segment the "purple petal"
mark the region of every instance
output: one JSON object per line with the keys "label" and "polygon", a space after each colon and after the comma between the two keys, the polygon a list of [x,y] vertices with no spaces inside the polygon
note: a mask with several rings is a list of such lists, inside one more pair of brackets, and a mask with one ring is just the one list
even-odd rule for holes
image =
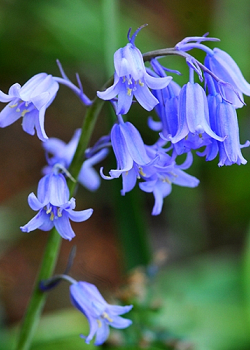
{"label": "purple petal", "polygon": [[119,78],[115,73],[114,80],[114,84],[108,88],[104,91],[97,91],[97,96],[101,99],[106,100],[110,100],[117,96],[120,90]]}
{"label": "purple petal", "polygon": [[[91,191],[94,191],[98,189],[100,185],[100,178],[95,169],[83,166],[78,177],[78,182],[86,188]],[[86,162],[85,160],[84,164]]]}
{"label": "purple petal", "polygon": [[152,117],[150,116],[148,119],[148,125],[150,129],[154,131],[158,131],[162,130],[162,122],[158,121],[154,121]]}
{"label": "purple petal", "polygon": [[39,73],[34,76],[25,83],[20,90],[20,98],[24,101],[30,101],[30,97],[31,95],[37,87],[47,76],[47,74],[45,73]]}
{"label": "purple petal", "polygon": [[102,320],[98,320],[101,322],[101,326],[98,327],[96,333],[95,343],[94,344],[98,346],[99,345],[103,344],[105,342],[109,335],[109,328],[108,324],[104,321]]}
{"label": "purple petal", "polygon": [[163,196],[163,194],[161,190],[161,186],[155,186],[153,193],[155,200],[154,207],[153,205],[152,215],[158,215],[161,213],[163,204],[163,198],[169,194],[171,193],[172,188],[171,184],[167,183],[164,183],[165,187],[165,196]]}
{"label": "purple petal", "polygon": [[159,102],[150,91],[147,86],[144,85],[144,86],[137,85],[137,88],[133,91],[136,98],[141,106],[148,111],[151,111]]}
{"label": "purple petal", "polygon": [[[116,124],[112,127],[111,134],[111,140],[114,152],[116,157],[118,170],[112,170],[110,173],[111,176],[119,177],[122,172],[124,171],[128,171],[132,168],[133,164],[133,160],[130,155],[127,148],[127,144],[126,143],[123,135],[121,131],[120,125]],[[117,176],[114,175],[117,173]],[[111,174],[112,171],[112,176]]]}
{"label": "purple petal", "polygon": [[24,131],[31,135],[34,135],[35,133],[35,119],[38,118],[38,111],[36,110],[31,111],[33,112],[28,112],[28,113],[24,115],[22,123],[22,127]]}
{"label": "purple petal", "polygon": [[241,71],[236,63],[229,54],[222,50],[218,48],[214,48],[214,55],[208,55],[205,62],[208,62],[210,69],[221,79],[225,81],[230,83],[238,89],[245,94],[249,96],[250,94],[250,84],[246,81],[241,72]]}
{"label": "purple petal", "polygon": [[132,123],[128,122],[124,123],[120,123],[120,129],[123,136],[125,140],[127,148],[132,158],[136,163],[140,165],[144,165],[148,164],[151,160],[148,156],[146,152],[145,146],[139,132],[134,126]]}
{"label": "purple petal", "polygon": [[39,112],[39,118],[35,119],[35,126],[37,133],[38,138],[42,141],[46,141],[48,138],[48,137],[45,132],[44,127],[44,121],[45,107],[43,107]]}
{"label": "purple petal", "polygon": [[128,91],[125,84],[120,88],[118,96],[118,102],[116,112],[117,115],[122,114],[122,115],[127,114],[131,106],[133,98],[133,93]]}
{"label": "purple petal", "polygon": [[50,98],[50,94],[47,90],[46,92],[41,93],[38,95],[33,96],[35,97],[30,98],[30,100],[38,110],[39,110],[49,102]]}
{"label": "purple petal", "polygon": [[118,305],[109,305],[108,310],[109,313],[112,313],[112,315],[121,315],[126,313],[130,311],[133,307],[133,305],[122,306]]}
{"label": "purple petal", "polygon": [[43,203],[40,202],[37,198],[34,193],[30,193],[32,194],[29,194],[28,199],[28,203],[32,210],[33,209],[35,211],[39,210],[43,207]]}
{"label": "purple petal", "polygon": [[122,175],[122,179],[123,187],[121,191],[121,194],[124,195],[128,192],[132,190],[135,186],[136,184],[138,171],[136,172],[134,168],[134,166],[130,171],[126,172],[125,171]]}
{"label": "purple petal", "polygon": [[56,206],[60,206],[65,203],[69,200],[69,191],[65,178],[62,174],[51,174],[50,177],[49,184],[49,188],[46,190],[49,191],[49,201],[52,205]]}
{"label": "purple petal", "polygon": [[63,211],[63,215],[60,217],[54,220],[54,224],[56,229],[61,236],[61,237],[70,241],[75,235],[74,231],[73,231],[69,221],[69,219],[66,213],[64,212]]}
{"label": "purple petal", "polygon": [[23,232],[29,232],[41,227],[40,226],[44,223],[44,222],[49,220],[50,221],[49,217],[42,208],[36,215],[36,216],[31,219],[25,226],[20,227],[20,228],[22,231]]}
{"label": "purple petal", "polygon": [[153,77],[146,73],[144,76],[145,81],[148,87],[152,89],[158,90],[167,87],[173,78],[171,77],[162,77],[156,78],[158,77]]}
{"label": "purple petal", "polygon": [[0,89],[0,101],[4,103],[8,102],[12,100],[14,99],[12,98],[19,98],[19,92],[21,87],[20,84],[16,83],[10,87],[8,94],[3,93]]}
{"label": "purple petal", "polygon": [[80,211],[75,211],[71,209],[69,209],[68,211],[67,209],[67,214],[70,219],[75,222],[79,222],[86,221],[88,219],[89,219],[93,212],[93,209],[89,209]]}
{"label": "purple petal", "polygon": [[12,103],[11,103],[4,107],[4,108],[0,113],[0,127],[4,128],[5,127],[10,125],[15,122],[15,121],[21,117],[21,113],[16,111],[16,107],[12,108]]}

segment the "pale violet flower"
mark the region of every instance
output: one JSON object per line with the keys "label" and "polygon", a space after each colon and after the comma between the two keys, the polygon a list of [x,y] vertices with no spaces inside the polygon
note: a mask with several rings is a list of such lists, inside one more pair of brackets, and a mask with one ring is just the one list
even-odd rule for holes
{"label": "pale violet flower", "polygon": [[80,222],[87,220],[93,214],[93,209],[89,209],[80,211],[74,211],[75,207],[75,199],[73,198],[69,199],[69,190],[64,176],[59,173],[52,173],[44,176],[39,182],[38,186],[37,197],[32,192],[28,198],[28,203],[33,210],[38,211],[37,215],[20,229],[24,232],[29,232],[38,228],[44,231],[48,231],[55,227],[60,235],[65,239],[71,240],[75,235],[70,224],[69,220]]}
{"label": "pale violet flower", "polygon": [[136,183],[137,175],[138,177],[142,166],[150,163],[151,159],[147,155],[144,143],[139,132],[132,123],[128,122],[120,122],[122,123],[116,124],[112,127],[111,134],[111,142],[116,159],[117,163],[117,169],[113,169],[109,171],[109,176],[105,176],[103,173],[103,168],[101,168],[101,174],[103,178],[108,180],[112,179],[117,178],[122,175],[123,182],[123,186],[122,193],[123,195],[133,189]]}
{"label": "pale violet flower", "polygon": [[0,91],[0,102],[6,103],[9,102],[0,113],[0,127],[6,127],[13,123],[20,118],[22,118],[22,127],[24,131],[33,136],[36,130],[38,138],[44,141],[48,138],[44,129],[44,118],[45,112],[54,99],[58,91],[59,85],[53,78],[52,76],[45,73],[39,73],[26,82],[22,87],[17,83],[10,87],[8,94],[6,94]]}
{"label": "pale violet flower", "polygon": [[96,286],[90,283],[81,281],[71,284],[70,289],[70,295],[72,304],[81,312],[83,313],[88,320],[90,328],[89,336],[82,336],[87,344],[95,337],[95,345],[100,345],[105,342],[109,335],[109,326],[120,329],[126,328],[132,324],[132,321],[128,319],[119,316],[128,312],[132,309],[133,305],[125,306],[111,305],[107,303],[100,293]]}
{"label": "pale violet flower", "polygon": [[228,85],[224,84],[220,87],[221,93],[223,98],[225,98],[233,104],[236,108],[243,107],[243,94],[250,96],[250,85],[243,76],[241,71],[236,63],[230,55],[224,51],[218,48],[214,48],[213,50],[209,50],[205,58],[205,66],[213,73],[222,81],[228,83]]}
{"label": "pale violet flower", "polygon": [[117,97],[118,101],[116,111],[117,115],[122,114],[126,114],[129,110],[134,96],[141,106],[148,111],[152,110],[159,102],[149,89],[161,89],[167,86],[173,78],[171,77],[153,77],[147,73],[141,52],[134,44],[135,37],[138,32],[137,30],[131,38],[128,35],[129,42],[126,46],[117,50],[114,55],[114,63],[115,69],[114,80],[114,84],[106,90],[102,92],[98,91],[97,96],[102,99],[107,100],[111,100]]}

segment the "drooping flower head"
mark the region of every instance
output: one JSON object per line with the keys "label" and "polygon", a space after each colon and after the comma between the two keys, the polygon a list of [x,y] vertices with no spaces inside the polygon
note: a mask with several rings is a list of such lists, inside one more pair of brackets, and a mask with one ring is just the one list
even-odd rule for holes
{"label": "drooping flower head", "polygon": [[38,211],[37,215],[20,229],[24,232],[29,232],[38,228],[44,231],[48,231],[55,227],[60,235],[65,239],[71,240],[75,235],[70,224],[69,219],[76,222],[86,221],[93,213],[93,209],[89,209],[80,211],[74,211],[75,207],[75,199],[73,198],[69,199],[69,190],[64,176],[60,173],[53,172],[43,177],[39,182],[38,186],[37,197],[32,192],[27,199],[30,206],[34,211]]}
{"label": "drooping flower head", "polygon": [[79,281],[81,282],[73,283],[70,287],[70,295],[72,304],[81,312],[85,315],[88,320],[90,328],[89,335],[86,337],[81,335],[85,340],[87,344],[95,337],[95,345],[100,345],[105,342],[109,335],[109,326],[120,329],[126,328],[132,324],[132,321],[128,319],[119,316],[128,312],[132,309],[132,305],[128,306],[124,306],[112,305],[108,304],[102,296],[96,286],[90,283]]}
{"label": "drooping flower head", "polygon": [[139,132],[132,123],[128,122],[123,122],[120,117],[121,123],[113,125],[111,132],[111,142],[116,159],[117,163],[117,168],[109,171],[110,176],[105,176],[101,167],[101,174],[103,178],[108,180],[112,179],[117,178],[122,175],[123,182],[123,186],[122,193],[123,195],[133,189],[134,185],[135,187],[137,177],[141,170],[141,167],[151,162],[151,160],[147,155],[144,143]]}
{"label": "drooping flower head", "polygon": [[193,159],[191,152],[188,153],[186,161],[182,165],[177,165],[175,160],[173,156],[171,157],[167,154],[165,149],[160,147],[157,143],[151,146],[146,146],[147,153],[150,158],[156,160],[148,165],[142,167],[141,172],[140,179],[142,180],[139,184],[140,189],[145,192],[153,193],[155,200],[154,206],[152,211],[152,215],[158,215],[161,213],[163,205],[163,199],[171,193],[173,184],[185,187],[197,187],[199,183],[199,180],[193,176],[192,176],[183,171],[191,166]]}
{"label": "drooping flower head", "polygon": [[125,114],[129,111],[134,96],[143,108],[149,111],[153,109],[159,102],[149,89],[161,89],[167,86],[173,77],[168,77],[158,78],[150,76],[146,71],[142,55],[139,49],[135,45],[134,41],[137,34],[141,28],[139,28],[130,39],[130,30],[128,36],[129,43],[123,48],[117,50],[114,55],[114,63],[115,69],[114,80],[114,84],[106,90],[102,92],[98,91],[97,96],[102,99],[107,100],[111,100],[118,96],[118,102],[116,112],[117,115],[121,114]]}
{"label": "drooping flower head", "polygon": [[54,99],[58,91],[59,85],[53,78],[52,76],[45,73],[39,73],[26,82],[22,87],[17,83],[11,86],[7,95],[0,90],[0,102],[6,103],[9,102],[7,106],[0,112],[0,127],[6,127],[13,123],[20,118],[22,118],[22,126],[24,131],[33,136],[36,130],[38,138],[44,141],[48,138],[44,129],[44,118],[45,112]]}
{"label": "drooping flower head", "polygon": [[220,86],[220,90],[222,90],[222,97],[226,98],[230,102],[237,108],[242,107],[244,99],[242,93],[250,97],[250,85],[243,76],[241,71],[236,63],[229,54],[222,50],[218,48],[214,48],[208,52],[205,58],[205,65],[212,72],[221,80],[229,84],[227,85]]}

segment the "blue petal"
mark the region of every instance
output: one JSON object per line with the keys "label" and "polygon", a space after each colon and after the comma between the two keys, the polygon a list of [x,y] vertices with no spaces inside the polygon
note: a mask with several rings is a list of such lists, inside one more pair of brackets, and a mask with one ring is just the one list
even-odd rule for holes
{"label": "blue petal", "polygon": [[126,313],[130,311],[133,307],[133,305],[122,306],[118,305],[109,305],[108,308],[108,313],[112,313],[112,315],[121,315]]}
{"label": "blue petal", "polygon": [[75,235],[74,231],[73,231],[69,221],[69,219],[66,213],[64,212],[63,212],[61,217],[58,218],[54,220],[54,224],[56,229],[61,236],[62,238],[67,239],[70,241]]}
{"label": "blue petal", "polygon": [[39,182],[38,184],[37,197],[39,201],[43,204],[43,206],[48,204],[50,200],[49,195],[49,189],[50,175],[45,175],[47,176],[42,177]]}
{"label": "blue petal", "polygon": [[72,221],[76,222],[80,222],[85,221],[90,218],[90,217],[93,213],[93,209],[88,209],[80,211],[75,211],[71,209],[70,209],[68,210],[67,211],[68,216]]}
{"label": "blue petal", "polygon": [[148,125],[150,129],[154,131],[158,131],[162,130],[162,122],[158,121],[154,121],[152,117],[150,116],[148,119]]}
{"label": "blue petal", "polygon": [[[170,194],[172,189],[172,188],[171,184],[165,182],[165,183],[158,181],[158,182],[154,189],[153,194],[155,199],[155,203],[153,207],[152,214],[153,216],[158,215],[161,213],[163,204],[163,198]],[[164,194],[163,192],[162,190],[164,190]]]}
{"label": "blue petal", "polygon": [[119,78],[116,74],[114,77],[114,84],[108,88],[104,91],[97,91],[97,96],[101,99],[106,100],[110,100],[117,96],[120,90]]}
{"label": "blue petal", "polygon": [[210,69],[221,79],[231,84],[245,94],[249,96],[250,94],[250,84],[246,81],[241,72],[238,66],[231,56],[224,51],[218,48],[214,48],[214,55],[206,55],[205,63],[209,65]]}
{"label": "blue petal", "polygon": [[10,87],[8,94],[3,93],[0,89],[0,101],[4,103],[8,102],[12,100],[14,99],[12,98],[19,98],[19,94],[21,86],[17,82]]}
{"label": "blue petal", "polygon": [[145,81],[147,85],[149,88],[157,90],[162,89],[167,87],[173,78],[171,77],[153,77],[146,73],[144,76]]}
{"label": "blue petal", "polygon": [[41,209],[44,205],[38,200],[34,193],[31,193],[28,197],[28,203],[31,208],[36,211]]}
{"label": "blue petal", "polygon": [[50,93],[46,91],[38,95],[35,95],[31,100],[30,98],[31,103],[33,103],[36,108],[37,109],[39,110],[49,102],[50,98]]}
{"label": "blue petal", "polygon": [[22,127],[24,131],[31,135],[34,135],[35,133],[35,118],[38,118],[38,110],[33,110],[32,112],[28,112],[23,118]]}
{"label": "blue petal", "polygon": [[121,131],[120,125],[115,124],[112,128],[111,133],[111,140],[113,149],[116,157],[118,170],[111,170],[110,175],[115,177],[119,177],[121,173],[125,171],[125,172],[130,170],[132,168],[133,164],[133,159],[132,159],[127,147],[124,137]]}
{"label": "blue petal", "polygon": [[99,345],[103,344],[105,342],[109,335],[109,328],[108,324],[104,321],[102,320],[98,320],[101,322],[101,326],[98,327],[96,332],[96,336],[94,344],[98,346]]}
{"label": "blue petal", "polygon": [[[112,323],[111,321],[109,324],[109,325],[115,328],[119,329],[123,329],[129,327],[132,323],[132,321],[128,319],[121,317],[117,316],[112,319]],[[111,317],[112,318],[112,315],[110,315]]]}
{"label": "blue petal", "polygon": [[17,112],[15,106],[14,108],[10,107],[13,105],[12,101],[11,103],[4,107],[4,108],[0,113],[0,127],[4,128],[5,127],[10,125],[20,118],[21,116],[21,112]]}
{"label": "blue petal", "polygon": [[43,221],[45,221],[49,220],[49,216],[47,215],[43,209],[42,209],[24,226],[23,226],[19,228],[23,231],[21,232],[29,232],[41,227],[40,226],[45,222]]}
{"label": "blue petal", "polygon": [[46,191],[49,191],[49,201],[52,205],[56,206],[60,206],[65,203],[69,200],[69,190],[66,181],[65,177],[61,174],[57,174],[51,174],[50,177],[49,182],[49,186]]}
{"label": "blue petal", "polygon": [[[129,43],[122,49],[122,53],[123,57],[127,60],[129,68],[129,73],[135,81],[137,81],[143,78],[144,74],[146,74],[146,71],[142,55],[139,49]],[[117,67],[117,64],[115,64],[115,67]]]}
{"label": "blue petal", "polygon": [[47,76],[47,74],[45,73],[41,73],[37,74],[30,79],[21,87],[20,92],[20,98],[24,101],[30,101],[30,97],[31,95],[37,87]]}
{"label": "blue petal", "polygon": [[125,84],[119,87],[118,99],[118,102],[116,112],[117,115],[121,114],[122,115],[127,114],[131,106],[133,98],[133,92],[129,93]]}
{"label": "blue petal", "polygon": [[133,92],[135,97],[138,101],[141,106],[148,111],[151,111],[159,102],[150,91],[147,86],[144,85],[144,86],[137,85],[137,87]]}
{"label": "blue petal", "polygon": [[38,138],[42,141],[46,141],[48,138],[48,137],[45,132],[44,127],[44,123],[45,107],[44,107],[40,109],[38,118],[35,119],[35,130],[36,128]]}
{"label": "blue petal", "polygon": [[123,187],[121,191],[121,195],[126,195],[124,194],[130,191],[135,187],[137,179],[138,171],[135,171],[134,166],[130,171],[126,172],[125,171],[122,175],[122,179]]}
{"label": "blue petal", "polygon": [[[221,146],[219,144],[220,152],[224,153],[223,152],[223,148],[224,149],[228,159],[231,163],[244,164],[247,162],[242,155],[240,147],[239,134],[239,130],[237,116],[235,108],[230,104],[226,102],[222,101],[217,108],[218,129],[220,133],[227,135],[227,137]],[[220,166],[226,163],[220,159]]]}
{"label": "blue petal", "polygon": [[128,149],[130,155],[135,162],[140,165],[144,165],[148,164],[151,160],[148,156],[146,152],[145,146],[139,132],[134,126],[132,123],[128,122],[124,123],[120,123],[120,129],[123,136],[125,140],[127,149]]}
{"label": "blue petal", "polygon": [[204,89],[197,83],[193,84],[187,82],[186,89],[186,97],[185,95],[186,103],[186,114],[187,122],[190,132],[193,133],[197,132],[200,133],[206,132],[209,136],[219,141],[223,141],[223,138],[215,134],[211,129],[209,122],[209,114],[207,100]]}

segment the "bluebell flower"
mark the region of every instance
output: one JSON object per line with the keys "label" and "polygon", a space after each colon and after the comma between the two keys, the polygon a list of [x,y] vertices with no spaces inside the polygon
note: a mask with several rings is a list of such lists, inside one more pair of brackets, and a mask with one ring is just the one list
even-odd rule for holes
{"label": "bluebell flower", "polygon": [[209,113],[207,99],[204,89],[197,83],[189,82],[182,87],[179,97],[178,122],[178,129],[176,135],[169,137],[173,144],[187,137],[190,133],[196,136],[196,142],[200,143],[200,147],[207,143],[210,137],[211,138],[222,142],[225,138],[225,135],[221,136],[218,135],[211,129],[209,121]]}
{"label": "bluebell flower", "polygon": [[209,117],[211,128],[215,131],[217,135],[226,135],[225,140],[222,142],[212,139],[203,152],[197,154],[201,156],[206,156],[207,161],[213,160],[219,152],[219,166],[237,164],[246,164],[246,161],[242,155],[241,148],[249,146],[249,140],[243,145],[240,144],[239,135],[239,129],[237,115],[235,106],[222,98],[221,94],[217,92],[216,83],[210,76],[206,76],[206,80],[209,93],[208,97]]}
{"label": "bluebell flower", "polygon": [[102,92],[98,91],[97,96],[102,99],[107,100],[111,100],[118,96],[118,102],[116,111],[117,115],[122,114],[126,114],[129,110],[132,103],[133,97],[135,97],[141,106],[148,111],[152,110],[159,102],[148,88],[155,89],[161,89],[167,86],[173,77],[165,77],[161,78],[157,77],[153,77],[146,72],[146,70],[141,52],[135,45],[134,42],[137,32],[130,39],[128,36],[129,42],[124,48],[117,49],[114,55],[114,63],[115,69],[114,80],[114,84],[106,90]]}
{"label": "bluebell flower", "polygon": [[139,132],[132,123],[128,122],[121,122],[120,124],[116,124],[112,127],[111,134],[111,142],[116,159],[117,163],[117,169],[111,170],[109,171],[110,176],[106,176],[103,174],[103,170],[101,167],[101,174],[103,178],[108,180],[112,179],[117,178],[122,175],[123,182],[123,186],[122,193],[123,195],[133,189],[134,185],[135,187],[137,177],[141,170],[141,167],[151,162],[151,160],[147,155],[144,143]]}
{"label": "bluebell flower", "polygon": [[[42,144],[48,155],[47,158],[48,166],[44,167],[43,172],[44,174],[48,174],[52,172],[55,165],[58,164],[61,166],[62,170],[65,169],[67,170],[70,165],[72,160],[80,137],[81,131],[80,129],[77,129],[68,144],[59,139],[55,138],[50,138]],[[78,176],[78,182],[89,190],[94,191],[98,189],[100,185],[100,178],[93,166],[99,162],[104,159],[108,152],[108,149],[102,149],[88,159],[83,162],[80,172]]]}
{"label": "bluebell flower", "polygon": [[147,166],[142,167],[141,173],[141,177],[140,177],[143,182],[139,182],[139,188],[145,192],[153,193],[155,199],[155,203],[152,211],[152,215],[158,215],[161,213],[163,204],[163,199],[171,193],[172,189],[172,184],[187,187],[197,187],[199,183],[198,179],[184,172],[183,170],[188,169],[191,165],[193,160],[192,155],[190,152],[187,155],[187,159],[183,164],[179,165],[176,164],[174,157],[170,157],[166,152],[167,151],[156,144],[152,146],[147,146],[147,153],[152,159],[156,157],[157,161]]}
{"label": "bluebell flower", "polygon": [[29,232],[38,228],[44,231],[48,231],[55,227],[60,235],[65,239],[71,240],[75,235],[70,224],[69,219],[76,222],[81,222],[86,220],[93,214],[93,209],[89,209],[80,211],[74,211],[75,207],[75,199],[73,198],[69,199],[69,190],[64,176],[59,173],[52,173],[44,176],[39,182],[38,186],[37,197],[32,192],[28,198],[28,203],[33,210],[38,211],[37,215],[20,229],[24,232]]}
{"label": "bluebell flower", "polygon": [[218,87],[222,94],[222,96],[232,103],[236,108],[243,107],[243,94],[250,96],[250,85],[243,76],[241,71],[236,63],[229,54],[219,48],[215,48],[207,53],[204,64],[207,68],[219,78],[219,82],[221,81],[229,84],[223,84]]}
{"label": "bluebell flower", "polygon": [[17,119],[22,118],[22,127],[24,131],[33,136],[36,130],[38,138],[44,141],[48,138],[44,129],[44,118],[45,112],[54,99],[58,91],[59,85],[53,78],[52,76],[45,73],[39,73],[26,82],[22,87],[17,83],[11,86],[7,95],[0,90],[0,102],[9,103],[0,113],[0,127],[5,127],[15,122]]}
{"label": "bluebell flower", "polygon": [[120,317],[120,315],[128,312],[132,309],[132,305],[128,306],[124,306],[112,305],[108,304],[102,296],[96,286],[90,283],[79,281],[81,282],[73,283],[70,287],[70,295],[72,304],[87,318],[89,323],[90,329],[89,335],[86,337],[81,335],[85,340],[88,345],[95,335],[95,345],[100,345],[105,342],[109,335],[109,326],[120,329],[126,328],[132,324],[131,320]]}
{"label": "bluebell flower", "polygon": [[[156,97],[159,101],[159,103],[155,108],[156,111],[161,121],[162,122],[158,123],[149,118],[149,127],[154,130],[160,131],[160,137],[165,141],[173,141],[173,136],[171,135],[176,135],[179,129],[179,123],[180,119],[179,112],[179,100],[181,88],[178,84],[173,81],[171,81],[169,85],[165,88],[161,90],[152,90],[152,92]],[[207,136],[189,132],[187,136],[172,144],[175,153],[178,155],[189,152],[190,150],[199,148],[205,145],[210,142],[208,137]],[[166,76],[165,72],[166,68],[162,67],[158,61],[155,59],[151,60],[151,64],[154,70],[158,75],[162,76]]]}
{"label": "bluebell flower", "polygon": [[172,183],[182,186],[191,187],[195,187],[199,184],[199,180],[192,176],[185,173],[182,169],[186,169],[192,164],[192,156],[188,153],[187,161],[181,165],[177,165],[175,161],[175,154],[171,158],[167,153],[168,149],[163,148],[166,142],[160,139],[154,145],[150,146],[145,145],[137,129],[130,122],[115,124],[112,129],[111,134],[111,141],[117,162],[117,169],[109,171],[109,176],[105,176],[101,167],[101,174],[104,179],[111,179],[118,178],[121,174],[123,183],[121,194],[123,195],[133,189],[136,184],[137,180],[141,180],[139,187],[146,192],[153,192],[155,199],[155,204],[151,215],[159,215],[162,209],[163,200],[171,191],[172,187]]}
{"label": "bluebell flower", "polygon": [[219,162],[218,166],[237,164],[246,164],[247,162],[243,156],[242,157],[241,148],[249,146],[249,140],[243,145],[240,144],[239,135],[239,129],[236,111],[233,105],[225,101],[220,96],[217,97],[216,118],[216,127],[219,135],[223,135],[221,134],[227,135],[226,139],[221,143],[219,145],[219,155],[220,153]]}

